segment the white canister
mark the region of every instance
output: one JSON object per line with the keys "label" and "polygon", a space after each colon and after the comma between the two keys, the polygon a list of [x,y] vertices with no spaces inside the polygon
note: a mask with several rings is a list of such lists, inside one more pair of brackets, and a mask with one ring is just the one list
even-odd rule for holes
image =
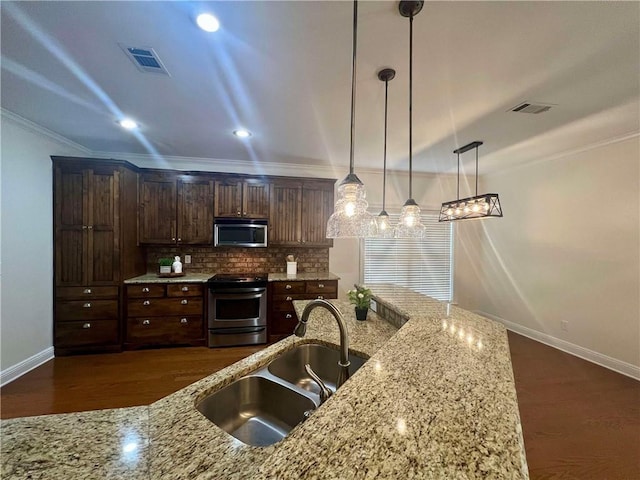
{"label": "white canister", "polygon": [[179,256],[175,256],[174,258],[174,262],[172,266],[175,273],[182,273],[182,264]]}
{"label": "white canister", "polygon": [[287,275],[296,275],[297,273],[297,262],[286,262],[287,264]]}

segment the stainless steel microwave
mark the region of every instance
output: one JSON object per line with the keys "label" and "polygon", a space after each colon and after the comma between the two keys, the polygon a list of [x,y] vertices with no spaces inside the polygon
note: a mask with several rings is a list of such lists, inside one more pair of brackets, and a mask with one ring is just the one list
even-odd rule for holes
{"label": "stainless steel microwave", "polygon": [[214,247],[267,247],[267,241],[268,221],[263,219],[222,218],[214,219]]}

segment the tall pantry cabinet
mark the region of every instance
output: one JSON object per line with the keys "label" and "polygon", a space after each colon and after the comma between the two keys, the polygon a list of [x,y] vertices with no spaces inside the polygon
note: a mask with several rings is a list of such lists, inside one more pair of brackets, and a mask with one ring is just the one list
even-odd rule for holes
{"label": "tall pantry cabinet", "polygon": [[122,337],[120,317],[122,308],[120,287],[124,279],[144,273],[146,268],[143,252],[138,246],[136,216],[128,213],[136,210],[138,175],[136,167],[125,161],[88,159],[52,156],[53,166],[54,250],[54,343],[56,355],[96,351],[116,351],[121,349]]}

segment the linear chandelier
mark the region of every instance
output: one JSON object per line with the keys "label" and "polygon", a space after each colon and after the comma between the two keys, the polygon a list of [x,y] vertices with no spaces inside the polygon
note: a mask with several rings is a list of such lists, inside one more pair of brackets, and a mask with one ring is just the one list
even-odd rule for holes
{"label": "linear chandelier", "polygon": [[366,237],[375,236],[377,232],[377,224],[373,215],[366,211],[368,206],[364,185],[354,172],[354,153],[355,119],[356,77],[356,61],[358,4],[357,0],[353,4],[353,32],[352,65],[351,106],[350,160],[350,171],[338,187],[338,194],[335,204],[333,213],[328,220],[326,238]]}
{"label": "linear chandelier", "polygon": [[[498,193],[489,193],[478,195],[478,147],[484,143],[481,141],[475,141],[453,151],[457,156],[458,165],[457,176],[457,199],[453,201],[443,202],[441,208],[439,218],[439,222],[443,222],[494,217],[502,217],[503,215],[499,198]],[[475,196],[460,199],[460,155],[472,149],[475,149],[476,153],[475,172]]]}

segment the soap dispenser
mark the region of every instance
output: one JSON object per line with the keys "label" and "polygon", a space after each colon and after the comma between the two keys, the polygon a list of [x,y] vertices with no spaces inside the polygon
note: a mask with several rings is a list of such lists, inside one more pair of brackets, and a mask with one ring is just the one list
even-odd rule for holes
{"label": "soap dispenser", "polygon": [[182,264],[180,260],[180,256],[175,256],[174,258],[174,262],[172,265],[174,273],[182,273]]}

